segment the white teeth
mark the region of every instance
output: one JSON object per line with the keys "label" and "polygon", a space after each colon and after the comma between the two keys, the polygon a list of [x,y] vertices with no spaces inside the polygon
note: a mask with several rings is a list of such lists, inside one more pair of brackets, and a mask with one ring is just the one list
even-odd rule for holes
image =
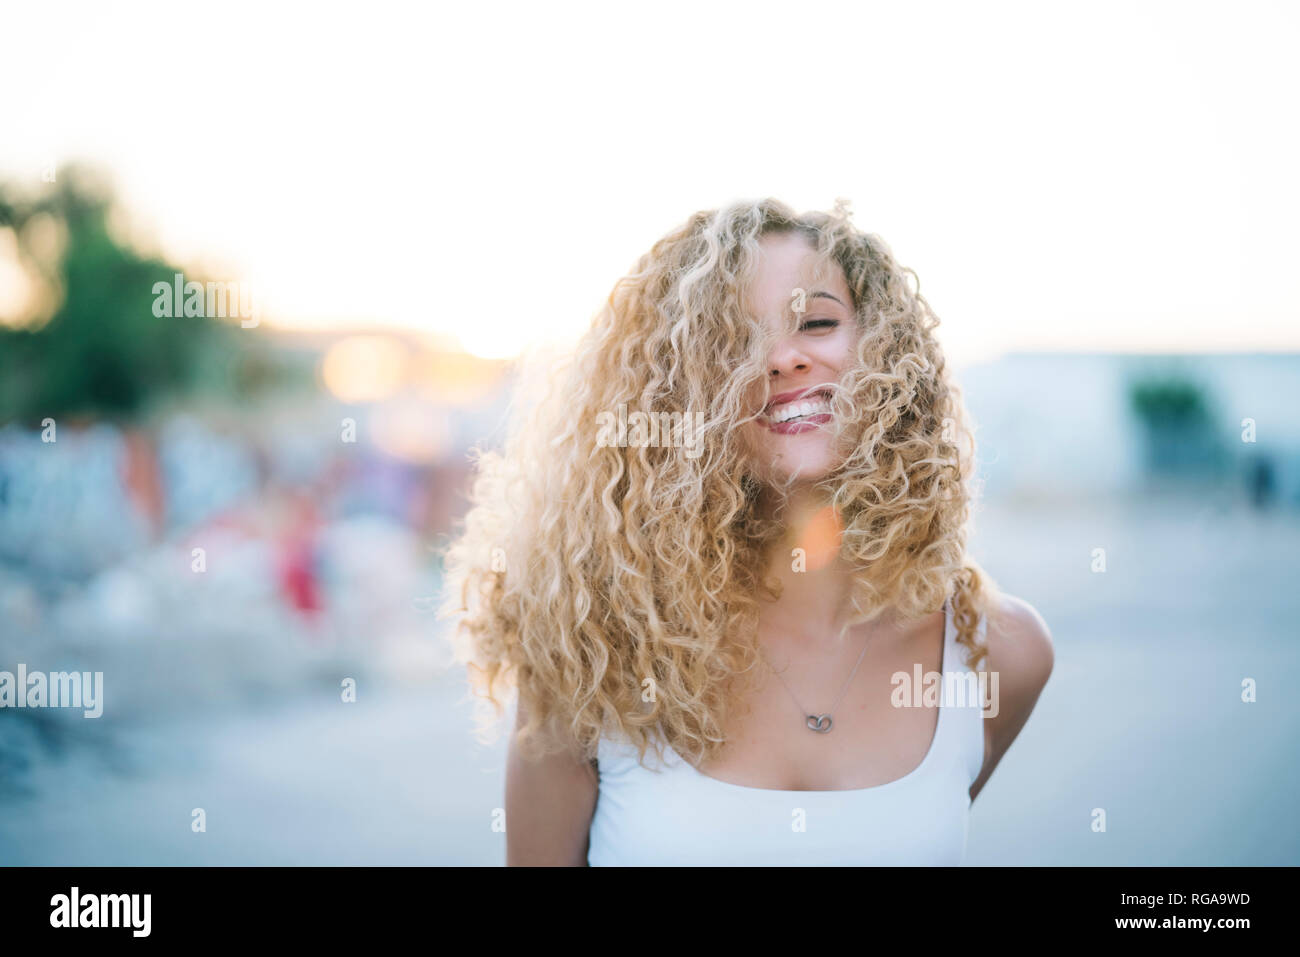
{"label": "white teeth", "polygon": [[781,423],[800,417],[829,412],[829,403],[823,396],[812,400],[799,400],[776,407],[772,410],[769,416],[774,423]]}

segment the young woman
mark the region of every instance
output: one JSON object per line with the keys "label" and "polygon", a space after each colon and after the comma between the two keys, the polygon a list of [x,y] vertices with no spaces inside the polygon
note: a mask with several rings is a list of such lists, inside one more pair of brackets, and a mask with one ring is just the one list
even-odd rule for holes
{"label": "young woman", "polygon": [[518,702],[506,773],[507,864],[958,864],[964,857],[969,807],[1025,723],[1053,667],[1051,636],[1032,606],[1002,594],[965,551],[975,461],[971,428],[933,332],[938,320],[883,242],[854,228],[846,211],[802,214],[765,199],[698,213],[657,243],[617,285],[578,349],[553,371],[550,391],[515,422],[503,452],[482,455],[463,534],[446,555],[461,659],[499,719],[512,688]]}

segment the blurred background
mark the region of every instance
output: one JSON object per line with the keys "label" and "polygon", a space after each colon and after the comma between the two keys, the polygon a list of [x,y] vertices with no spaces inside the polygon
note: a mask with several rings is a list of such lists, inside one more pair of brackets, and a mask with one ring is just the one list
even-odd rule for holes
{"label": "blurred background", "polygon": [[0,708],[0,864],[502,864],[503,744],[476,741],[463,672],[449,663],[438,553],[464,511],[471,449],[500,443],[521,356],[573,342],[633,260],[696,209],[768,194],[805,209],[850,200],[859,226],[882,236],[918,274],[979,430],[982,492],[972,550],[1002,586],[1037,607],[1054,633],[1057,666],[1034,715],[973,808],[969,864],[1300,864],[1296,741],[1300,546],[1300,188],[1295,109],[1300,12],[1288,5],[951,4],[664,4],[654,8],[572,5],[453,11],[370,4],[364,18],[231,4],[11,10],[0,159],[0,671],[103,671],[103,717],[60,708]]}

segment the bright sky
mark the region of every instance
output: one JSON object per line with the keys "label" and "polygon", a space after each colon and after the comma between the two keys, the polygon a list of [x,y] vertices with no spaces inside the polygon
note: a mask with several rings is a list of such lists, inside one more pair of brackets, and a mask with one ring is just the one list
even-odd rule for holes
{"label": "bright sky", "polygon": [[178,262],[254,285],[269,321],[304,326],[371,323],[453,334],[479,354],[508,355],[535,341],[576,336],[636,257],[696,209],[768,194],[805,209],[850,199],[858,225],[882,236],[919,274],[950,356],[960,363],[1011,349],[1263,350],[1300,348],[1299,5],[1291,3],[731,3],[655,2],[357,5],[19,3],[7,7],[0,71],[0,176],[38,182],[44,164],[84,156],[107,166],[134,215]]}

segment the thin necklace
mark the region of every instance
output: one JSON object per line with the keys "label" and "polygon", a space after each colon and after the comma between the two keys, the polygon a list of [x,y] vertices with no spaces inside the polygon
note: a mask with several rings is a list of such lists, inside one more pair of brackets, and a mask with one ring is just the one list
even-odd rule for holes
{"label": "thin necklace", "polygon": [[829,711],[820,715],[809,713],[807,709],[802,706],[779,671],[775,669],[759,648],[759,653],[781,682],[794,701],[805,721],[805,725],[811,730],[818,733],[829,733],[833,727],[833,721],[832,714],[847,691],[864,657],[868,642],[864,639],[862,651],[853,669],[835,701]]}

